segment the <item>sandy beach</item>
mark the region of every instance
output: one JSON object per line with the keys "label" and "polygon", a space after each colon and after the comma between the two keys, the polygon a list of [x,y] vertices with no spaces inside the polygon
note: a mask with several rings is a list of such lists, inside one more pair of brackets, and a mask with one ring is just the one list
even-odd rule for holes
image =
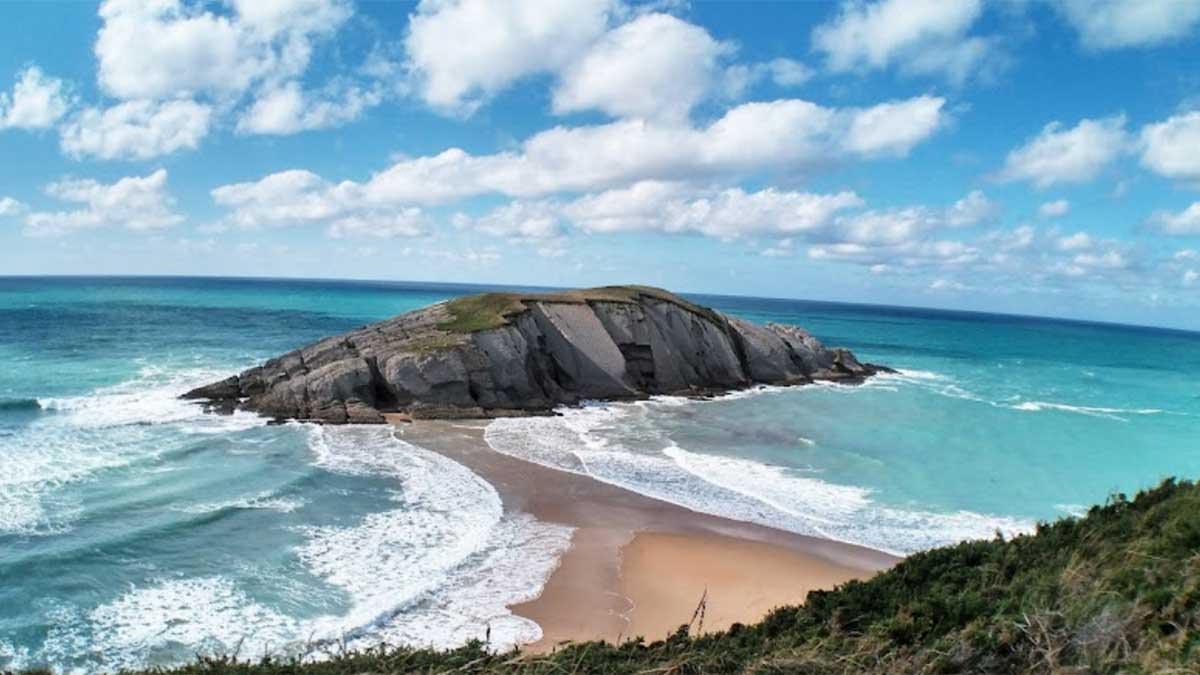
{"label": "sandy beach", "polygon": [[693,631],[721,630],[736,622],[749,623],[760,619],[777,606],[802,603],[809,590],[829,588],[851,579],[865,578],[894,564],[898,558],[875,550],[699,513],[583,476],[523,461],[492,450],[482,438],[486,422],[404,421],[393,422],[400,438],[443,454],[467,466],[497,488],[507,509],[575,528],[572,543],[537,599],[510,607],[514,613],[539,623],[544,637],[525,649],[545,652],[565,642],[604,639],[615,642],[640,636],[650,640],[661,639],[692,620],[701,599],[705,601],[703,625],[693,625]]}

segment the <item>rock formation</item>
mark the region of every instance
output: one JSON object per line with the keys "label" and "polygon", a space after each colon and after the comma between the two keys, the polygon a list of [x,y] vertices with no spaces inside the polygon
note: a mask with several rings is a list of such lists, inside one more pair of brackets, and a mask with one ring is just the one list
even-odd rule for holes
{"label": "rock formation", "polygon": [[665,291],[648,287],[618,286],[550,294],[489,293],[452,300],[414,311],[297,349],[230,378],[188,392],[184,398],[206,399],[216,408],[249,410],[273,417],[335,423],[383,423],[384,413],[403,412],[415,417],[483,417],[545,413],[558,406],[594,399],[635,399],[657,394],[708,395],[760,384],[791,385],[827,380],[856,383],[887,368],[861,363],[847,350],[825,348],[816,338],[798,327],[775,324],[760,326],[691,303]]}

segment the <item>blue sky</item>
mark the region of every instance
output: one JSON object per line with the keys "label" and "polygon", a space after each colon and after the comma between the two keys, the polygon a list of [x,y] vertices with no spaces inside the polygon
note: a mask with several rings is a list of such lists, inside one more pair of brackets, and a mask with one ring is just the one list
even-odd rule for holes
{"label": "blue sky", "polygon": [[114,0],[102,3],[7,2],[0,12],[0,274],[188,274],[328,277],[565,285],[640,282],[681,290],[1003,311],[1200,328],[1200,0],[730,2],[502,1],[354,2],[347,0]]}

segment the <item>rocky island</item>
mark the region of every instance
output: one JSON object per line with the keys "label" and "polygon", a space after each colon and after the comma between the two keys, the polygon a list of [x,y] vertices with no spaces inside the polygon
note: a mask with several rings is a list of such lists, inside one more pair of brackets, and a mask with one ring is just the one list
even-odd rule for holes
{"label": "rocky island", "polygon": [[383,423],[385,413],[405,413],[415,418],[475,418],[546,413],[556,407],[591,400],[636,399],[658,394],[705,395],[726,392],[759,384],[796,385],[822,380],[856,383],[887,368],[859,362],[849,350],[827,347],[801,327],[776,324],[759,325],[695,304],[665,290],[641,286],[614,286],[554,293],[488,293],[448,300],[300,348],[232,377],[185,393],[184,398],[208,400],[215,408],[249,410],[272,417],[332,423]]}

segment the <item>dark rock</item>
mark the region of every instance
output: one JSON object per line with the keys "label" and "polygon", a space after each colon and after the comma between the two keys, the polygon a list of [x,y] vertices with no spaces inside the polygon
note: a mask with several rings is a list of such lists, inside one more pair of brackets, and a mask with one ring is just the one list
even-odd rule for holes
{"label": "dark rock", "polygon": [[543,295],[485,294],[437,304],[295,350],[235,376],[188,392],[184,398],[205,399],[216,409],[244,409],[281,419],[298,419],[334,423],[381,423],[390,411],[416,418],[474,418],[548,413],[556,407],[591,399],[635,399],[657,394],[707,396],[758,384],[795,385],[819,379],[856,382],[888,368],[861,363],[846,349],[828,349],[801,327],[776,324],[761,326],[692,304],[663,290],[646,287],[610,287]]}

